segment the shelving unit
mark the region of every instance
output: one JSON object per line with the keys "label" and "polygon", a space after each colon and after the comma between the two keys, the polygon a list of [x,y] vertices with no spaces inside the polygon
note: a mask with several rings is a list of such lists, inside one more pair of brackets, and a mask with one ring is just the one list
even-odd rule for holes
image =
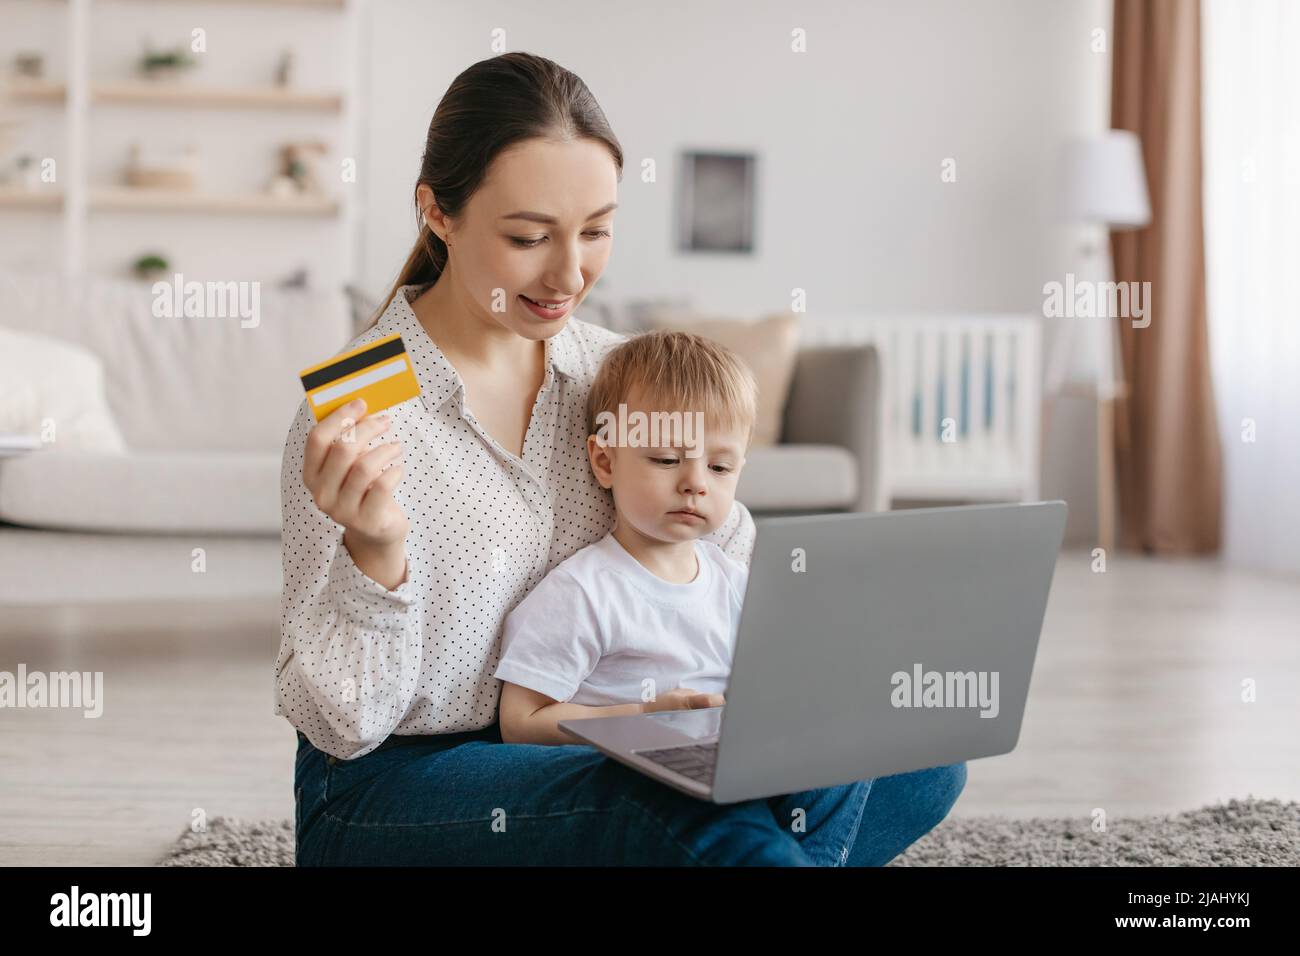
{"label": "shelving unit", "polygon": [[[170,110],[195,111],[194,125],[205,122],[198,112],[229,114],[216,122],[236,122],[240,112],[285,116],[286,140],[315,138],[330,143],[332,155],[357,157],[359,150],[360,59],[367,0],[189,0],[165,4],[168,14],[191,5],[195,11],[220,9],[226,20],[249,17],[251,30],[260,9],[278,8],[275,28],[286,31],[283,45],[303,49],[298,34],[285,26],[297,8],[314,17],[338,17],[343,52],[334,89],[205,83],[185,76],[174,82],[118,76],[92,76],[91,53],[103,64],[102,38],[95,35],[92,51],[92,19],[111,7],[113,17],[140,17],[141,33],[146,32],[157,0],[63,0],[46,5],[60,11],[66,25],[66,76],[38,80],[10,79],[2,85],[10,101],[29,110],[63,110],[64,143],[57,151],[58,181],[32,191],[0,186],[0,214],[61,215],[59,262],[64,272],[77,275],[88,270],[88,244],[96,215],[130,216],[243,217],[302,221],[315,248],[339,249],[340,285],[356,276],[361,190],[344,187],[330,168],[321,168],[328,195],[277,196],[256,190],[240,192],[200,184],[194,191],[138,188],[107,182],[91,168],[92,149],[103,147],[91,142],[92,122],[101,123],[100,109],[113,109],[127,127],[135,111]],[[266,120],[252,123],[247,124],[262,140],[250,146],[250,162],[263,163],[275,141],[266,132]],[[186,237],[188,259],[195,259],[193,233]],[[95,233],[98,255],[104,259],[103,236]],[[165,236],[172,227],[161,220],[158,231]],[[203,54],[209,56],[230,56],[229,49]],[[337,36],[330,31],[327,41],[333,46]],[[320,134],[302,132],[319,127]]]}

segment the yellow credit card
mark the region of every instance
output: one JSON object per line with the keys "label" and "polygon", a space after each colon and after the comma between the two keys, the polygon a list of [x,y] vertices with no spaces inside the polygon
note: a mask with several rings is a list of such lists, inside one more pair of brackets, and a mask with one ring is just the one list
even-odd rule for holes
{"label": "yellow credit card", "polygon": [[300,377],[316,420],[320,421],[337,408],[357,398],[365,399],[367,415],[418,396],[420,389],[412,364],[399,333],[394,333],[299,372]]}

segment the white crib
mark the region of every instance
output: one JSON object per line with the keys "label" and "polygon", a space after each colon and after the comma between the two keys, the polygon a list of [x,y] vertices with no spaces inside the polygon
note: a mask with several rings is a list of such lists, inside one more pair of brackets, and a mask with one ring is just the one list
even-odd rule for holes
{"label": "white crib", "polygon": [[893,500],[1038,500],[1040,454],[1041,362],[1041,319],[1033,315],[975,315],[875,317],[812,320],[802,325],[803,340],[810,344],[846,344],[869,342],[876,346],[881,357],[883,404],[881,411],[884,442],[877,509],[888,508]]}

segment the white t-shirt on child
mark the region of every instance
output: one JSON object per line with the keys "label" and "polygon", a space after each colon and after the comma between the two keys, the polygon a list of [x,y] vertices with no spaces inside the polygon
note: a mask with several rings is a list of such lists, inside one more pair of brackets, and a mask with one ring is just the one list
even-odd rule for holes
{"label": "white t-shirt on child", "polygon": [[656,696],[682,686],[704,693],[723,693],[727,686],[749,569],[724,554],[716,544],[697,539],[694,543],[700,571],[692,582],[681,584],[664,581],[642,565],[610,534],[561,561],[508,615],[503,625],[501,657],[494,677],[538,691],[558,701],[597,706],[643,701],[643,681],[652,680]]}

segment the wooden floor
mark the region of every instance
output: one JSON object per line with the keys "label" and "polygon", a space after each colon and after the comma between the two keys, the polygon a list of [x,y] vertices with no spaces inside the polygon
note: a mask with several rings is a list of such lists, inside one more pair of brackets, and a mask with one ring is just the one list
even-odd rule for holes
{"label": "wooden floor", "polygon": [[[1300,580],[1224,568],[1214,561],[1113,557],[1105,574],[1092,573],[1086,553],[1065,553],[1058,564],[1020,743],[1010,755],[971,762],[968,786],[953,815],[1088,816],[1098,806],[1115,815],[1173,812],[1232,797],[1300,797]],[[151,864],[188,825],[195,811],[250,819],[291,817],[294,734],[288,722],[272,715],[278,608],[272,600],[239,603],[0,609],[0,671],[104,671],[104,713],[96,720],[71,710],[0,709],[0,864]],[[1244,704],[1240,690],[1245,679],[1256,681],[1257,701]]]}

